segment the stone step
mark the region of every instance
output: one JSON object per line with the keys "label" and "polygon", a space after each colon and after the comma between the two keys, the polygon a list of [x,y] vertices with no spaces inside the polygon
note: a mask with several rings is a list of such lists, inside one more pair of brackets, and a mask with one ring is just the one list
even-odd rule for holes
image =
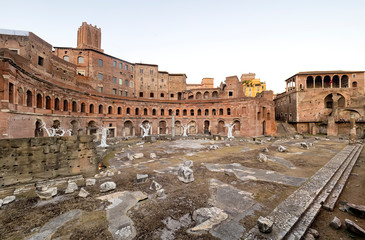
{"label": "stone step", "polygon": [[348,167],[343,174],[340,179],[337,183],[334,189],[323,205],[323,208],[332,212],[338,199],[348,179],[348,178],[352,171],[353,167],[357,161],[358,158],[361,153],[362,149],[363,149],[363,145],[360,145],[356,153]]}
{"label": "stone step", "polygon": [[270,239],[274,240],[283,239],[302,215],[309,207],[325,187],[332,178],[335,173],[337,172],[347,159],[356,146],[348,145],[331,159],[320,169],[306,182],[273,210],[267,217],[269,219],[274,223],[272,232],[268,234],[261,233],[256,226],[253,228],[246,234],[245,239],[249,240],[252,239]]}
{"label": "stone step", "polygon": [[354,149],[349,155],[339,169],[333,176],[326,186],[325,186],[321,192],[315,199],[311,205],[301,216],[293,227],[283,239],[290,240],[299,240],[306,232],[318,214],[322,206],[323,202],[325,202],[328,198],[337,185],[338,181],[341,179],[345,172],[348,168],[352,168],[351,164],[356,157],[356,160],[358,156],[356,156],[360,149],[361,145],[357,145]]}

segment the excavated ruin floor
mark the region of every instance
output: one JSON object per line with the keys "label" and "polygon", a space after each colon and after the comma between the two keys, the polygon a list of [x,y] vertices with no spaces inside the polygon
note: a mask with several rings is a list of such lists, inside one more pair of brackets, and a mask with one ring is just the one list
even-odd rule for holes
{"label": "excavated ruin floor", "polygon": [[[329,140],[322,137],[317,141],[313,136],[305,139],[284,139],[264,138],[257,142],[236,139],[232,141],[194,140],[158,141],[154,143],[146,143],[133,141],[125,142],[125,146],[108,155],[104,162],[108,165],[108,169],[114,172],[113,176],[96,178],[96,186],[85,186],[83,182],[78,182],[79,186],[83,186],[91,195],[86,198],[79,198],[77,193],[64,195],[65,186],[58,186],[59,191],[57,196],[51,200],[41,202],[33,190],[17,195],[17,201],[0,207],[0,239],[20,239],[39,236],[50,239],[131,239],[229,239],[241,239],[244,233],[254,226],[259,215],[265,216],[347,145],[346,141],[335,139]],[[228,216],[225,220],[213,226],[201,235],[188,234],[187,230],[197,225],[191,217],[196,209],[208,207],[216,207],[223,210]],[[340,200],[363,204],[365,176],[364,153],[362,153]],[[313,225],[325,239],[336,239],[339,232],[331,229],[328,225],[334,215],[343,218],[350,214],[340,212],[337,206],[335,212],[326,212],[322,211]],[[185,184],[177,179],[177,169],[186,160],[192,160],[195,181]],[[114,181],[118,187],[114,190],[106,193],[99,193],[100,184],[107,181]],[[155,190],[149,189],[153,180],[162,185],[166,195],[158,197]],[[262,163],[257,160],[257,156],[264,148],[268,148],[268,160]],[[147,181],[137,182],[136,174],[148,174]],[[345,239],[354,239],[348,232],[340,230],[340,238]],[[314,143],[309,149],[301,149],[300,142]],[[143,157],[130,161],[128,157],[138,153],[143,153]],[[279,145],[287,147],[289,151],[283,153],[276,151]],[[58,226],[47,237],[49,226]],[[357,221],[361,227],[365,225],[363,219]],[[157,157],[152,159],[149,153],[155,153]],[[353,220],[352,216],[347,217]]]}

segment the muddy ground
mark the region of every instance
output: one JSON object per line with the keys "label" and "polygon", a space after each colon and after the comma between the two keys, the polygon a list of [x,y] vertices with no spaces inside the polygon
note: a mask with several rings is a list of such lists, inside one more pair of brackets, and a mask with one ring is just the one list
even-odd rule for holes
{"label": "muddy ground", "polygon": [[[91,195],[86,198],[79,198],[76,193],[64,195],[65,184],[58,186],[59,192],[54,199],[42,203],[33,191],[20,194],[15,202],[0,208],[0,233],[1,239],[22,239],[37,233],[42,226],[55,217],[72,209],[79,209],[83,211],[82,216],[67,223],[57,230],[51,239],[112,239],[112,235],[108,230],[108,224],[105,209],[110,203],[106,201],[96,200],[98,196],[109,194],[99,192],[99,184],[108,181],[115,181],[118,188],[111,192],[126,191],[142,191],[148,195],[148,199],[140,202],[128,211],[128,216],[133,220],[137,233],[136,239],[219,239],[208,233],[199,236],[187,234],[187,230],[196,225],[193,220],[188,224],[178,228],[166,235],[166,219],[173,219],[177,221],[186,215],[191,216],[196,209],[212,206],[212,191],[210,185],[211,178],[246,192],[252,193],[253,199],[259,208],[242,218],[239,222],[247,231],[254,226],[258,217],[267,215],[283,200],[298,188],[290,185],[267,181],[245,180],[238,179],[236,175],[229,171],[217,172],[209,171],[204,164],[210,163],[221,164],[227,164],[238,163],[245,167],[260,169],[277,172],[288,176],[309,178],[338,152],[346,146],[346,141],[336,139],[328,140],[323,137],[317,141],[312,137],[304,139],[275,139],[265,138],[262,144],[253,141],[236,139],[232,141],[193,140],[159,141],[152,143],[137,144],[133,141],[123,143],[125,147],[116,150],[105,159],[106,164],[115,174],[114,176],[97,178],[97,185],[85,187],[83,182],[78,183],[79,187],[83,186]],[[359,204],[365,204],[365,153],[363,152],[340,199],[342,201],[348,201]],[[339,211],[337,206],[334,212],[321,211],[317,220],[313,223],[313,227],[319,231],[322,239],[355,239],[344,230],[334,231],[328,225],[333,216],[355,220],[353,216]],[[176,170],[179,165],[188,159],[194,162],[193,168],[195,181],[187,184],[179,181],[176,175]],[[264,154],[279,159],[283,159],[294,165],[295,169],[281,163],[270,161],[260,163],[257,159],[257,155],[266,147],[270,151]],[[156,191],[150,190],[152,179],[161,184],[167,196],[161,199],[155,196]],[[140,183],[136,182],[136,174],[149,174],[147,181]],[[137,153],[143,153],[145,157],[131,161],[126,157]],[[300,147],[302,141],[313,143],[313,147],[307,150]],[[276,150],[280,144],[288,148],[288,152],[282,154]],[[211,145],[218,145],[218,150],[208,150]],[[360,226],[365,226],[364,219],[356,221]],[[158,155],[156,159],[149,158],[152,152]]]}

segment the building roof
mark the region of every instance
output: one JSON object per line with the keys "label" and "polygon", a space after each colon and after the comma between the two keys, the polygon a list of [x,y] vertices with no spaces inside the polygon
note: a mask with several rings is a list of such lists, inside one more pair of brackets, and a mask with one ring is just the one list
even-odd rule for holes
{"label": "building roof", "polygon": [[352,71],[336,70],[328,70],[326,71],[309,71],[299,72],[293,75],[285,80],[286,81],[295,76],[300,75],[311,75],[328,74],[346,74],[365,72],[365,71]]}
{"label": "building roof", "polygon": [[158,67],[158,65],[157,64],[153,64],[139,63],[135,63],[135,65],[142,65],[149,66]]}

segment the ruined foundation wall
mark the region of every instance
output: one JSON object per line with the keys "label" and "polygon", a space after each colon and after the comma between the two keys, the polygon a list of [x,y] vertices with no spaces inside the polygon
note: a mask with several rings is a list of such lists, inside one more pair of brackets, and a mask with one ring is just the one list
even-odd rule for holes
{"label": "ruined foundation wall", "polygon": [[0,139],[0,187],[13,185],[19,183],[31,183],[36,181],[81,174],[85,176],[91,176],[95,174],[97,170],[96,149],[93,140],[93,136],[71,136],[67,137],[48,137],[30,138],[8,139]]}

